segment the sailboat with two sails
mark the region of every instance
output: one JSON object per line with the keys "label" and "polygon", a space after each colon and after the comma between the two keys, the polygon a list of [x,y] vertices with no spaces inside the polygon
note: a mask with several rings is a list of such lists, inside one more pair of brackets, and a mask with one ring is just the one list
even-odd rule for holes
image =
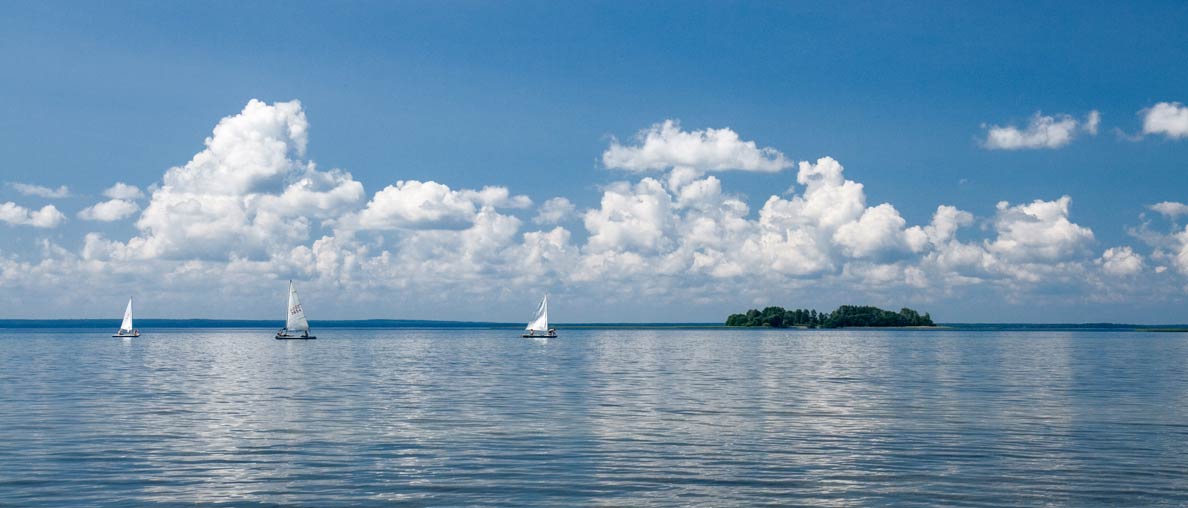
{"label": "sailboat with two sails", "polygon": [[556,330],[549,327],[548,320],[548,303],[546,294],[542,299],[538,307],[525,328],[525,332],[521,337],[530,338],[553,338],[557,337]]}
{"label": "sailboat with two sails", "polygon": [[310,329],[308,321],[306,318],[297,293],[292,281],[290,279],[286,322],[285,326],[277,332],[275,338],[279,340],[303,340],[316,339],[316,336],[310,335]]}
{"label": "sailboat with two sails", "polygon": [[119,329],[116,334],[113,334],[112,337],[121,337],[126,338],[139,337],[140,333],[133,325],[133,298],[130,297]]}

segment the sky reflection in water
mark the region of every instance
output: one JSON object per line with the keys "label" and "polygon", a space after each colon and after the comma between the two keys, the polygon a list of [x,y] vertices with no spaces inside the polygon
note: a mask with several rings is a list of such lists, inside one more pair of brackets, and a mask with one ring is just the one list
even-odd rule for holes
{"label": "sky reflection in water", "polygon": [[182,504],[409,505],[756,505],[760,504],[990,506],[1181,505],[1188,502],[1188,378],[1188,340],[1183,334],[749,330],[576,330],[547,341],[521,340],[513,330],[327,330],[317,341],[274,341],[266,330],[196,330],[153,333],[128,341],[74,331],[0,332],[0,503],[25,506]]}

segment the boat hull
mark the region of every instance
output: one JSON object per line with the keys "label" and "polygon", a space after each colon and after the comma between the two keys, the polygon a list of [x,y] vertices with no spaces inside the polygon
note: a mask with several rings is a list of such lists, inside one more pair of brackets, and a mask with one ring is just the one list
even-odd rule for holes
{"label": "boat hull", "polygon": [[112,337],[129,338],[133,338],[138,337],[141,335],[137,333],[138,334],[113,334]]}
{"label": "boat hull", "polygon": [[318,338],[315,336],[290,336],[277,334],[274,338],[278,340],[312,340]]}
{"label": "boat hull", "polygon": [[535,335],[526,334],[522,334],[523,339],[524,338],[557,338],[558,336],[557,334]]}

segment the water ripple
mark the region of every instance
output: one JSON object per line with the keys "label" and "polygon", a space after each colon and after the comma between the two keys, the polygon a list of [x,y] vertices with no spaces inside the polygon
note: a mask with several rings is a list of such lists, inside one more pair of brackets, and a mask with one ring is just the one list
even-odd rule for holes
{"label": "water ripple", "polygon": [[193,330],[155,333],[128,342],[74,332],[0,333],[0,505],[29,506],[573,506],[1184,506],[1188,502],[1188,339],[1184,334],[750,330],[732,331],[570,331],[561,339],[530,341],[501,330],[325,330],[316,342],[277,342],[266,331]]}

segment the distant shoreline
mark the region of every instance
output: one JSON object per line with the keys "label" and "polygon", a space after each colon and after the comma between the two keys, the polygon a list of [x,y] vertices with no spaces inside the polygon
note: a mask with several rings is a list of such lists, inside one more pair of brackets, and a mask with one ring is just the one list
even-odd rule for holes
{"label": "distant shoreline", "polygon": [[[925,330],[941,332],[948,331],[1117,331],[1188,332],[1188,324],[1143,325],[1108,323],[939,323],[934,327],[847,327],[833,330]],[[364,320],[311,320],[311,328],[406,329],[521,329],[522,323],[452,321],[368,319]],[[284,325],[278,320],[163,319],[137,319],[137,327],[143,330],[156,329],[252,328],[273,329]],[[799,328],[727,327],[720,323],[621,323],[556,323],[557,329],[719,329],[742,330],[778,330],[794,332]],[[0,329],[105,329],[119,326],[119,319],[0,319]]]}

